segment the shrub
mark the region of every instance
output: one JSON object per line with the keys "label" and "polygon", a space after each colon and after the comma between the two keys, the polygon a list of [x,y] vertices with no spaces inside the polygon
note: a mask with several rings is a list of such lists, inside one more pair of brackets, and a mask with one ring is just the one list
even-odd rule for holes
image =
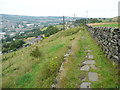
{"label": "shrub", "polygon": [[48,26],[48,27],[44,32],[45,36],[48,37],[53,34],[57,33],[59,30],[57,27],[53,26]]}
{"label": "shrub", "polygon": [[41,53],[38,47],[36,46],[34,50],[30,53],[30,56],[32,56],[36,58],[40,57],[41,55]]}

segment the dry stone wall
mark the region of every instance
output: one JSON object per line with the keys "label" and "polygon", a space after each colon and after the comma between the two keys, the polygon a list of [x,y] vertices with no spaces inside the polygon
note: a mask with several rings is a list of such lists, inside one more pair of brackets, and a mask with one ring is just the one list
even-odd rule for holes
{"label": "dry stone wall", "polygon": [[120,29],[118,28],[104,27],[97,27],[87,26],[88,28],[88,30],[91,34],[94,39],[95,37],[95,39],[101,46],[107,57],[111,60],[116,62],[120,64]]}

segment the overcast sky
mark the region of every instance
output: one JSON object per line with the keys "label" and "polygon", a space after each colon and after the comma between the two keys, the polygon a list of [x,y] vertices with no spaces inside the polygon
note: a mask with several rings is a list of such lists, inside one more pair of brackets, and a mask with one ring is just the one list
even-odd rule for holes
{"label": "overcast sky", "polygon": [[11,14],[20,15],[37,16],[68,16],[73,16],[73,14],[76,14],[76,16],[81,17],[86,17],[86,11],[88,11],[88,17],[113,17],[118,16],[118,1],[120,1],[120,0],[0,0],[0,13],[5,14]]}

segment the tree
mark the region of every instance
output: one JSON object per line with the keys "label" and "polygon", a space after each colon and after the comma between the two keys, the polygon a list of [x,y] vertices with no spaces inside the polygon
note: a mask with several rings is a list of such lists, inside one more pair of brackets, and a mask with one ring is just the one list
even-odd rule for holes
{"label": "tree", "polygon": [[22,47],[22,46],[25,42],[22,40],[17,40],[13,41],[9,43],[4,43],[2,47],[2,52],[6,52],[10,50],[16,50],[18,48]]}
{"label": "tree", "polygon": [[41,55],[41,53],[38,47],[36,46],[34,50],[30,53],[30,55],[36,58],[40,57]]}
{"label": "tree", "polygon": [[58,32],[60,30],[56,27],[51,25],[52,26],[48,26],[48,27],[44,32],[45,35],[48,36],[49,36]]}

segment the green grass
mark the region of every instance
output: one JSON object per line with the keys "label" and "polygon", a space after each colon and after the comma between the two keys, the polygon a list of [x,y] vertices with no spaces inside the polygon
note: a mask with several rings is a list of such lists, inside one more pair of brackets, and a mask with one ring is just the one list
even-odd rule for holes
{"label": "green grass", "polygon": [[[56,25],[56,26],[60,31],[63,27],[63,25]],[[45,30],[49,27],[44,27],[45,28],[39,30],[43,31]]]}
{"label": "green grass", "polygon": [[64,44],[57,44],[53,46],[48,50],[48,53],[56,52],[57,50],[64,46]]}
{"label": "green grass", "polygon": [[25,74],[22,76],[20,78],[17,83],[17,84],[22,86],[26,83],[28,83],[32,80],[31,79],[32,76],[31,75],[26,73],[27,74]]}
{"label": "green grass", "polygon": [[45,30],[49,27],[44,27],[45,28],[39,30],[43,31]]}
{"label": "green grass", "polygon": [[[47,88],[45,87],[50,88],[53,83],[56,76],[60,67],[62,62],[63,62],[63,57],[69,48],[68,48],[72,41],[71,39],[75,37],[76,37],[77,33],[79,30],[79,28],[72,29],[66,30],[65,31],[61,31],[53,35],[52,35],[48,38],[47,38],[40,42],[36,43],[36,44],[29,47],[24,48],[17,51],[6,54],[5,54],[2,56],[4,61],[2,62],[1,62],[3,66],[3,73],[2,71],[3,77],[3,87],[10,88]],[[31,52],[35,51],[35,50],[37,46],[41,54],[38,58],[37,56],[35,57],[31,56]]]}
{"label": "green grass", "polygon": [[63,27],[63,25],[56,25],[56,26],[58,29],[62,29]]}
{"label": "green grass", "polygon": [[95,27],[99,26],[104,27],[118,27],[118,24],[116,23],[112,23],[114,24],[107,24],[99,25],[95,25]]}
{"label": "green grass", "polygon": [[[2,75],[3,73],[3,88],[50,88],[52,84],[53,84],[55,79],[58,74],[58,72],[63,61],[63,57],[66,53],[71,45],[72,47],[72,54],[68,57],[68,61],[64,66],[64,74],[61,78],[60,82],[59,87],[64,88],[79,88],[82,81],[81,81],[86,75],[87,77],[88,72],[86,72],[80,71],[80,67],[82,66],[82,62],[87,59],[84,57],[87,55],[84,50],[88,49],[92,50],[91,54],[94,55],[96,63],[95,65],[98,67],[98,70],[89,70],[92,71],[97,72],[99,75],[99,80],[95,82],[92,82],[92,87],[95,88],[114,88],[118,87],[118,79],[117,70],[113,64],[106,58],[103,52],[100,47],[90,35],[88,31],[86,31],[86,28],[82,27],[80,28],[74,28],[63,31],[61,31],[47,38],[40,42],[36,43],[36,44],[29,47],[24,48],[17,51],[6,54],[3,55],[3,62],[1,62],[3,66],[2,68],[3,70]],[[38,47],[38,51],[41,53],[39,57],[35,57],[31,56],[31,51],[35,51],[36,47]]]}
{"label": "green grass", "polygon": [[86,39],[84,39],[87,43],[86,42],[86,47],[91,50],[92,50],[94,51],[90,53],[95,56],[96,65],[98,68],[99,69],[94,71],[97,72],[99,75],[99,81],[95,82],[92,83],[92,87],[95,88],[117,88],[118,86],[118,75],[117,73],[118,71],[112,63],[112,62],[109,61],[105,56],[99,45],[91,38],[90,34],[86,31],[83,32],[86,34],[84,34],[86,37]]}
{"label": "green grass", "polygon": [[[95,42],[95,40],[90,37],[92,36],[88,33],[89,32],[85,30],[81,30],[81,31],[78,36],[79,36],[79,40],[77,40],[75,46],[72,47],[77,49],[74,49],[74,54],[70,56],[68,60],[70,61],[63,66],[65,66],[64,70],[65,76],[62,76],[60,80],[62,80],[59,82],[61,82],[58,87],[65,88],[79,88],[81,83],[83,82],[81,81],[83,78],[88,76],[88,72],[81,71],[80,68],[82,66],[82,62],[88,59],[85,58],[85,57],[87,54],[85,52],[86,48],[88,50],[92,50],[91,55],[94,55],[96,63],[95,65],[99,68],[96,70],[90,70],[92,73],[92,71],[97,72],[99,76],[99,80],[95,82],[91,82],[92,84],[92,88],[117,88],[119,86],[118,81],[118,75],[117,73],[118,71],[113,64],[112,66],[112,62],[109,61],[105,56],[99,45]],[[89,79],[85,80],[88,81],[88,80]]]}

